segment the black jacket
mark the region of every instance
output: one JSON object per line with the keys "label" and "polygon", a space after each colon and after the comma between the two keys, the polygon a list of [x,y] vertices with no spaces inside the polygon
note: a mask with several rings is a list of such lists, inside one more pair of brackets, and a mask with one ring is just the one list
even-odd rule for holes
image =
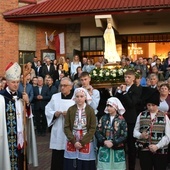
{"label": "black jacket", "polygon": [[140,99],[141,93],[140,89],[134,84],[129,88],[129,89],[127,93],[126,94],[120,93],[117,92],[115,96],[116,97],[120,100],[126,111],[125,111],[124,115],[123,115],[127,123],[134,123],[136,122],[137,114],[137,108],[136,110],[137,104],[138,104]]}
{"label": "black jacket", "polygon": [[37,86],[33,87],[34,97],[33,101],[34,103],[34,110],[40,110],[38,109],[45,110],[45,107],[48,102],[50,99],[49,88],[47,86],[43,85],[41,92],[40,96],[41,94],[43,97],[44,98],[40,100],[38,99],[37,98],[38,94],[39,96],[39,87]]}

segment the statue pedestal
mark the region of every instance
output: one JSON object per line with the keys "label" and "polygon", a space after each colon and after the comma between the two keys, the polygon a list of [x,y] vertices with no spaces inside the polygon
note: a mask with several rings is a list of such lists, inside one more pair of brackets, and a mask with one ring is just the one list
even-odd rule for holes
{"label": "statue pedestal", "polygon": [[103,66],[103,68],[113,69],[116,68],[120,68],[121,67],[120,62],[115,62],[117,63],[108,63]]}
{"label": "statue pedestal", "polygon": [[108,88],[117,87],[121,85],[123,83],[121,82],[111,82],[107,81],[109,82],[92,82],[92,84],[93,88],[97,89],[104,88]]}

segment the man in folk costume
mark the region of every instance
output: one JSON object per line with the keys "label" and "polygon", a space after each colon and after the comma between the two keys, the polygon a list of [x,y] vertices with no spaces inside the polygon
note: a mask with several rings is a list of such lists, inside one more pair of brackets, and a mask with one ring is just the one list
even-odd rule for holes
{"label": "man in folk costume", "polygon": [[[5,170],[23,170],[27,169],[27,163],[32,163],[33,161],[34,166],[38,166],[37,155],[37,151],[35,137],[33,121],[30,106],[28,94],[24,92],[22,94],[17,91],[20,80],[21,69],[17,62],[11,63],[6,67],[6,71],[7,87],[4,91],[1,92],[0,99],[0,151],[1,155],[0,160],[0,169]],[[24,114],[23,100],[26,104],[26,114]],[[24,161],[26,154],[26,150],[28,147],[27,156],[29,156],[29,159]],[[27,122],[23,124],[25,117]],[[27,144],[27,148],[26,147],[26,142]]]}
{"label": "man in folk costume", "polygon": [[61,170],[63,169],[64,161],[64,152],[66,144],[66,137],[64,133],[64,126],[65,116],[69,107],[75,104],[76,103],[72,100],[71,99],[73,95],[72,89],[73,85],[72,81],[67,77],[65,77],[61,79],[60,86],[61,92],[58,93],[53,95],[49,103],[46,105],[45,110],[47,121],[49,127],[52,126],[51,133],[50,145],[50,149],[52,149],[51,169],[51,170],[55,170],[57,169]]}

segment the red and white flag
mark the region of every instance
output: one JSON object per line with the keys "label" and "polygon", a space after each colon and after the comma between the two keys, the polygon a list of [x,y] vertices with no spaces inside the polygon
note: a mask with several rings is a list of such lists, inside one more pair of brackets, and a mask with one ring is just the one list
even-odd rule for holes
{"label": "red and white flag", "polygon": [[65,54],[65,45],[64,32],[59,34],[60,48],[60,54]]}
{"label": "red and white flag", "polygon": [[57,35],[55,36],[54,37],[55,41],[56,53],[59,54],[60,54],[60,45],[59,36]]}
{"label": "red and white flag", "polygon": [[58,54],[65,54],[65,44],[64,33],[61,33],[59,34],[55,36],[54,35],[55,40],[56,52]]}

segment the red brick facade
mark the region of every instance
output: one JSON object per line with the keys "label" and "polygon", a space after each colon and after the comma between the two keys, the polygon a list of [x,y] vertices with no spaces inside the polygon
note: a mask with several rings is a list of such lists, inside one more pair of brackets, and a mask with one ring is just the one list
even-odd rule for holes
{"label": "red brick facade", "polygon": [[[4,76],[5,70],[6,65],[10,62],[19,62],[19,23],[8,22],[5,20],[4,19],[2,14],[0,17],[0,67],[0,76]],[[38,24],[37,22],[36,27],[36,50],[35,54],[41,61],[41,51],[42,49],[46,49],[48,48],[45,43],[45,32],[49,33],[48,34],[48,36],[55,30],[56,30],[55,34],[61,33],[61,32],[65,31],[65,26],[61,26],[49,24]],[[10,0],[12,1],[1,0],[0,2],[0,6],[4,8],[0,8],[0,13],[2,13],[9,10],[18,8],[18,0]],[[49,48],[55,50],[55,42],[49,42]]]}
{"label": "red brick facade", "polygon": [[18,24],[10,22],[6,22],[3,18],[3,17],[2,13],[4,12],[18,7],[18,1],[16,0],[12,0],[8,1],[4,0],[1,0],[0,3],[1,8],[0,9],[0,14],[1,12],[0,19],[0,76],[3,76],[6,65],[11,61],[13,62],[18,61]]}
{"label": "red brick facade", "polygon": [[[48,34],[49,37],[51,33],[55,30],[56,30],[55,35],[56,35],[64,31],[65,29],[63,25],[63,27],[58,25],[46,24],[37,24],[36,29],[36,57],[37,55],[38,59],[41,59],[41,51],[42,49],[46,49],[48,48],[45,43],[45,32],[49,33]],[[55,47],[55,42],[53,41],[54,42],[49,42],[49,48],[51,49],[55,49],[53,50],[57,49]]]}

